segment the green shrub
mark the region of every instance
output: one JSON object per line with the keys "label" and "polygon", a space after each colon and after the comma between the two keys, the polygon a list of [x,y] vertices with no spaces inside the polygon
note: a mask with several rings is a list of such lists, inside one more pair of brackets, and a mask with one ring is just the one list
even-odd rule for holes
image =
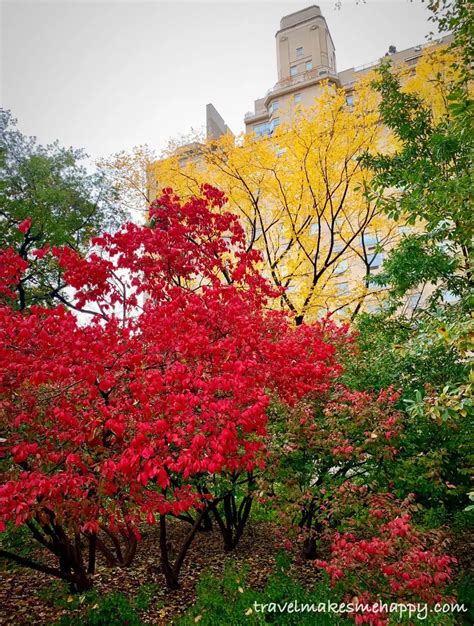
{"label": "green shrub", "polygon": [[48,586],[37,592],[38,597],[54,606],[67,609],[72,611],[97,602],[99,597],[95,590],[90,591],[80,594],[71,593],[68,583],[61,580],[52,580]]}
{"label": "green shrub", "polygon": [[[76,614],[64,616],[56,626],[75,626],[79,623],[83,626],[143,626],[138,613],[148,608],[156,590],[156,585],[144,585],[139,589],[135,598],[131,602],[124,594],[117,592],[111,593],[99,599],[95,592],[81,596],[67,596],[66,601],[66,606],[74,610],[81,604],[85,602],[90,606],[80,616]],[[73,597],[73,602],[68,601]]]}
{"label": "green shrub", "polygon": [[[2,533],[0,533],[0,545],[3,549],[23,557],[27,557],[30,556],[32,548],[31,535],[27,527],[23,525],[18,527],[11,523],[7,523],[7,529]],[[0,558],[0,563],[3,568],[4,563],[7,564],[8,568],[17,567],[12,561]]]}
{"label": "green shrub", "polygon": [[297,602],[299,605],[309,603],[324,602],[328,600],[329,590],[324,586],[309,592],[298,582],[291,578],[289,568],[290,562],[286,554],[277,556],[276,566],[263,591],[254,590],[247,584],[248,569],[238,569],[232,564],[228,564],[221,579],[209,574],[204,574],[197,587],[197,601],[176,624],[180,626],[193,626],[197,623],[201,626],[227,626],[258,625],[270,623],[288,626],[313,625],[324,626],[342,626],[352,622],[339,619],[334,615],[296,612],[263,610],[262,605]]}
{"label": "green shrub", "polygon": [[459,623],[463,626],[473,625],[474,621],[474,588],[472,584],[472,577],[467,574],[464,574],[457,585],[457,600],[459,604],[463,604],[467,608],[467,612],[459,615]]}

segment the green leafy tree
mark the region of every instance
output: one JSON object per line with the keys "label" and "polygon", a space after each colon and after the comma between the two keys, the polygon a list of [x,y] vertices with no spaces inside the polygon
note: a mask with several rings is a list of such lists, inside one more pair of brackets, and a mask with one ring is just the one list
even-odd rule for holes
{"label": "green leafy tree", "polygon": [[[371,192],[383,203],[386,213],[394,219],[402,218],[417,228],[389,254],[383,270],[373,281],[391,286],[391,306],[379,316],[363,316],[357,321],[359,354],[347,362],[346,383],[358,389],[377,389],[392,384],[403,390],[399,406],[405,405],[407,415],[404,440],[393,468],[393,488],[402,496],[413,490],[428,513],[442,521],[449,521],[468,506],[469,470],[472,465],[472,424],[473,410],[472,391],[473,319],[471,315],[474,282],[473,269],[474,220],[472,206],[473,103],[470,90],[472,49],[473,15],[472,6],[462,0],[428,2],[439,30],[453,32],[453,46],[456,50],[451,82],[446,85],[445,110],[435,114],[430,106],[405,88],[388,66],[381,67],[374,85],[381,95],[380,112],[384,122],[398,140],[398,150],[390,154],[364,155],[363,160],[375,173]],[[409,319],[400,314],[400,302],[412,290],[421,291],[425,285],[431,285],[432,293],[429,301]],[[454,296],[455,303],[447,304],[447,294]]]}
{"label": "green leafy tree", "polygon": [[392,295],[397,302],[409,291],[429,283],[436,286],[432,301],[439,300],[442,293],[448,291],[468,304],[472,296],[474,284],[473,259],[474,216],[473,212],[472,157],[474,144],[473,123],[473,104],[470,90],[472,49],[473,11],[464,0],[447,1],[429,2],[435,21],[441,31],[453,31],[453,46],[457,51],[452,82],[446,85],[446,109],[438,115],[417,95],[406,91],[388,65],[380,67],[374,86],[381,96],[380,112],[384,122],[399,141],[401,148],[393,154],[365,155],[364,162],[374,170],[373,193],[381,197],[387,214],[396,220],[402,217],[410,224],[422,225],[420,230],[403,239],[400,245],[390,254],[384,270],[373,282],[393,286]]}
{"label": "green leafy tree", "polygon": [[469,365],[465,357],[451,344],[445,341],[446,327],[458,326],[469,317],[459,306],[439,306],[427,315],[419,315],[414,319],[408,319],[401,315],[373,314],[361,314],[356,322],[356,352],[346,356],[343,380],[349,386],[360,391],[378,391],[392,386],[402,391],[398,406],[403,409],[406,400],[413,400],[418,390],[423,390],[425,385],[441,388],[448,384],[455,384],[468,376]]}
{"label": "green leafy tree", "polygon": [[34,137],[25,137],[16,127],[16,122],[9,111],[1,109],[0,114],[0,244],[2,248],[11,247],[31,264],[31,270],[19,286],[21,308],[37,303],[49,302],[59,292],[62,285],[61,275],[54,261],[45,266],[43,262],[41,271],[35,261],[35,250],[40,250],[45,245],[67,245],[77,250],[84,250],[89,244],[90,237],[105,229],[112,229],[120,223],[124,217],[121,211],[117,209],[114,194],[102,175],[96,172],[88,172],[84,164],[86,156],[81,150],[61,147],[57,142],[44,147],[38,144]]}

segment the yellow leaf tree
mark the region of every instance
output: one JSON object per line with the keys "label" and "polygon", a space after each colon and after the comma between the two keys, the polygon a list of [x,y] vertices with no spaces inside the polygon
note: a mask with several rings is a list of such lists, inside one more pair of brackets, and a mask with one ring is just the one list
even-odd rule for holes
{"label": "yellow leaf tree", "polygon": [[369,276],[380,264],[382,249],[390,245],[397,235],[395,225],[389,222],[369,193],[370,173],[363,169],[358,159],[363,152],[388,143],[388,137],[379,120],[376,97],[367,80],[356,88],[353,106],[348,106],[344,91],[325,86],[313,107],[299,111],[290,124],[280,126],[268,139],[245,135],[236,140],[229,135],[212,142],[196,143],[188,154],[182,151],[153,164],[148,175],[155,190],[169,186],[182,196],[196,194],[201,183],[208,182],[222,189],[229,198],[229,209],[240,214],[247,233],[249,247],[257,247],[263,255],[263,272],[277,286],[285,288],[281,303],[295,314],[297,323],[332,311],[349,316],[355,315],[368,297],[379,298],[379,293],[369,286]]}
{"label": "yellow leaf tree", "polygon": [[148,182],[147,173],[152,165],[158,159],[155,153],[147,144],[134,147],[130,152],[124,150],[97,161],[97,165],[105,174],[110,181],[117,194],[117,198],[134,219],[142,221],[146,215],[146,211],[152,199]]}
{"label": "yellow leaf tree", "polygon": [[[372,310],[382,305],[385,289],[371,285],[370,278],[379,268],[387,251],[396,243],[406,226],[389,220],[382,210],[382,202],[370,191],[371,173],[362,167],[359,157],[366,151],[394,151],[398,145],[381,124],[378,112],[378,97],[369,85],[373,75],[369,74],[353,88],[353,103],[348,106],[345,92],[329,85],[325,86],[311,108],[299,109],[289,124],[279,126],[270,137],[259,138],[253,135],[243,135],[236,139],[229,135],[207,142],[197,137],[166,152],[160,160],[143,162],[147,169],[147,200],[151,200],[165,187],[172,187],[182,198],[198,193],[201,183],[207,182],[221,188],[229,198],[228,208],[240,215],[247,234],[248,246],[258,248],[263,256],[263,272],[276,286],[285,288],[280,304],[293,312],[297,322],[318,317],[330,311],[352,319],[362,310]],[[395,70],[401,73],[405,89],[415,91],[431,104],[435,116],[443,115],[446,110],[446,84],[453,79],[451,67],[454,53],[441,49],[427,50],[415,68],[404,66]]]}

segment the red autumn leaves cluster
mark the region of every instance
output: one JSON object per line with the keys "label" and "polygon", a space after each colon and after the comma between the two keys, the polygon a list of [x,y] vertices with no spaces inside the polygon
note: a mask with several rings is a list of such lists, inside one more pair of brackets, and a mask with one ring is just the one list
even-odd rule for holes
{"label": "red autumn leaves cluster", "polygon": [[[327,387],[337,370],[334,360],[335,347],[323,337],[321,327],[295,327],[285,315],[270,309],[271,300],[278,296],[258,273],[258,253],[246,250],[244,233],[236,217],[223,210],[224,196],[212,187],[204,187],[202,196],[183,203],[169,190],[151,206],[149,225],[126,224],[119,232],[94,239],[94,252],[84,258],[68,247],[45,252],[56,256],[69,286],[68,295],[79,316],[61,306],[53,309],[34,307],[24,313],[16,310],[12,298],[5,298],[0,309],[0,412],[5,442],[0,445],[5,469],[0,495],[0,523],[54,520],[68,529],[91,532],[101,526],[134,528],[143,520],[153,523],[157,514],[177,514],[199,505],[203,497],[196,489],[192,479],[250,470],[265,463],[267,408],[271,395],[290,405]],[[2,294],[12,295],[26,263],[7,250],[2,256]]]}
{"label": "red autumn leaves cluster", "polygon": [[[368,499],[369,517],[367,524],[371,534],[370,538],[360,538],[354,532],[336,533],[333,538],[330,558],[326,560],[316,560],[315,564],[328,572],[332,586],[338,586],[349,602],[356,598],[360,604],[375,605],[382,598],[390,598],[390,602],[419,602],[431,605],[438,602],[453,602],[454,598],[448,595],[455,559],[436,550],[436,542],[428,535],[424,535],[412,524],[408,502],[399,506],[389,495],[379,494]],[[380,626],[392,623],[389,612],[376,610],[353,615],[357,625],[365,623]]]}

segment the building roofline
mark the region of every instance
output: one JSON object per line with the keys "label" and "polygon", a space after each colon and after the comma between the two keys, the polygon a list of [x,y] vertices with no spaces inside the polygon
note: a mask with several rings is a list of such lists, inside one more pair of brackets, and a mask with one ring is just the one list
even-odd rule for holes
{"label": "building roofline", "polygon": [[309,12],[312,9],[316,9],[317,11],[316,15],[313,15],[313,17],[307,19],[312,19],[315,17],[323,16],[320,7],[314,4],[309,6],[308,6],[281,17],[280,22],[280,30],[283,30],[292,26],[293,26],[308,20],[303,20],[299,22],[294,23],[289,26],[282,27],[282,23],[286,20],[301,13]]}
{"label": "building roofline", "polygon": [[330,39],[333,46],[334,50],[336,50],[334,42],[325,18],[322,14],[317,16],[314,16],[292,25],[278,30],[275,34],[275,39],[280,34],[288,30],[293,29],[299,26],[312,21],[319,19],[323,20]]}
{"label": "building roofline", "polygon": [[[452,34],[448,32],[448,34],[438,38],[434,41],[429,41],[423,44],[418,44],[409,47],[402,50],[398,50],[395,54],[402,54],[407,52],[411,50],[415,51],[418,46],[422,46],[421,52],[432,46],[441,45],[444,43],[448,43],[452,38]],[[357,69],[358,68],[368,66],[372,64],[374,65],[380,63],[381,59],[385,58],[384,56],[380,56],[376,61],[347,68],[343,70],[338,70],[337,74],[342,74],[345,72],[354,71],[352,72],[362,71]],[[395,56],[391,54],[388,57]]]}
{"label": "building roofline", "polygon": [[316,76],[309,78],[305,81],[297,83],[285,85],[279,85],[278,82],[264,98],[264,103],[268,108],[268,104],[277,97],[301,90],[307,87],[327,81],[332,82],[339,86],[340,82],[337,74],[330,74],[328,73],[321,76]]}

